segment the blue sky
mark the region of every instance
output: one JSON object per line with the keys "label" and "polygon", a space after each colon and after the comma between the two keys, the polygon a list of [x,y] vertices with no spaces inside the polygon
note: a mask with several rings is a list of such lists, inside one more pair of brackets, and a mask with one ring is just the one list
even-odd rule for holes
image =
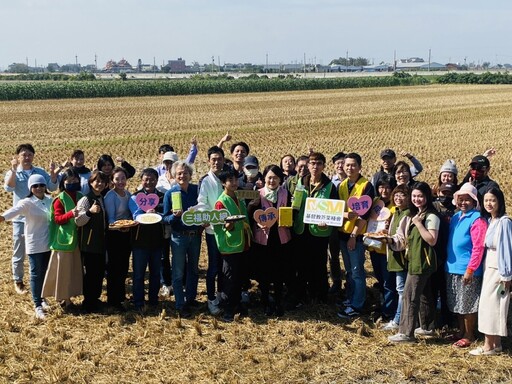
{"label": "blue sky", "polygon": [[93,63],[96,54],[100,68],[110,59],[118,60],[125,57],[133,66],[140,57],[144,63],[152,63],[154,57],[157,64],[181,57],[189,63],[196,61],[202,63],[211,62],[211,56],[223,63],[244,62],[265,63],[267,53],[269,63],[302,62],[305,53],[306,61],[327,64],[334,58],[349,56],[367,58],[374,62],[392,62],[395,49],[398,58],[416,56],[427,59],[430,48],[433,62],[471,62],[512,63],[512,53],[509,42],[512,31],[512,7],[509,0],[476,1],[472,0],[429,1],[321,0],[310,1],[270,0],[251,1],[243,0],[89,0],[85,1],[65,0],[0,0],[1,24],[0,69],[4,69],[12,62],[26,62],[27,56],[30,65],[46,66],[48,62],[75,63],[75,54],[82,65]]}

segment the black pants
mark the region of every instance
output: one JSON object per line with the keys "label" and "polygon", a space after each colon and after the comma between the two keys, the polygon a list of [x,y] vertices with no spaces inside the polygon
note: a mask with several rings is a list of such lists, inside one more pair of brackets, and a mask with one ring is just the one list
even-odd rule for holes
{"label": "black pants", "polygon": [[124,302],[126,298],[126,288],[125,283],[129,267],[129,260],[131,252],[130,237],[130,232],[109,231],[107,235],[107,253],[108,257],[107,272],[107,287],[108,305],[118,305]]}
{"label": "black pants", "polygon": [[230,315],[234,315],[240,304],[241,297],[242,285],[247,275],[247,255],[245,251],[240,253],[232,254],[222,254],[223,261],[222,272],[223,286],[224,292],[228,297],[225,312]]}
{"label": "black pants", "polygon": [[327,250],[329,241],[329,237],[321,237],[313,236],[309,231],[308,225],[306,227],[303,234],[298,237],[296,254],[298,265],[298,294],[300,299],[304,300],[309,292],[310,298],[323,302],[327,300],[328,287],[327,266]]}
{"label": "black pants", "polygon": [[270,290],[270,285],[273,284],[274,288],[274,298],[277,305],[281,304],[283,292],[283,288],[285,277],[285,272],[287,267],[286,263],[290,249],[290,245],[288,242],[287,244],[271,245],[266,246],[258,244],[254,244],[254,256],[258,262],[258,281],[261,292],[261,300],[263,304],[268,304],[268,297]]}
{"label": "black pants", "polygon": [[102,292],[102,286],[105,269],[105,253],[100,254],[81,251],[81,255],[83,260],[84,270],[83,286],[84,306],[93,309],[100,297]]}

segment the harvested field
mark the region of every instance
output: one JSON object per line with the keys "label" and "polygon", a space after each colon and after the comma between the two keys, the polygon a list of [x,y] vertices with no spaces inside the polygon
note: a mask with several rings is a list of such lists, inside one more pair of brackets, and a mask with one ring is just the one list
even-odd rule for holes
{"label": "harvested field", "polygon": [[[189,383],[335,383],[339,382],[434,383],[512,382],[511,338],[504,339],[505,352],[499,356],[475,358],[436,338],[409,345],[391,345],[372,319],[372,306],[379,299],[368,262],[369,305],[364,317],[351,323],[337,318],[335,305],[313,305],[304,310],[289,312],[281,319],[266,318],[258,305],[252,308],[248,317],[226,325],[206,313],[206,307],[196,310],[193,319],[180,320],[175,316],[173,298],[163,300],[158,308],[141,315],[134,312],[85,315],[77,311],[64,315],[56,304],[44,323],[35,321],[30,296],[15,295],[11,279],[11,223],[0,225],[0,266],[2,271],[0,285],[0,382],[29,383]],[[380,150],[387,147],[411,152],[421,160],[425,170],[417,179],[434,183],[441,164],[448,158],[456,159],[460,174],[464,173],[471,158],[489,147],[497,148],[490,176],[502,186],[511,209],[512,86],[438,86],[250,94],[9,102],[0,102],[0,170],[3,175],[9,167],[15,147],[22,142],[31,142],[36,150],[35,165],[47,167],[51,160],[63,162],[73,149],[80,148],[86,152],[86,164],[92,167],[101,153],[123,156],[139,170],[156,163],[158,146],[169,141],[182,158],[186,156],[190,139],[197,136],[199,149],[194,180],[207,171],[206,150],[228,131],[235,141],[245,140],[262,165],[277,163],[285,153],[304,154],[310,146],[330,157],[340,150],[359,152],[363,158],[363,172],[367,177],[377,170]],[[207,301],[204,280],[206,257],[205,248],[201,255],[200,302]],[[0,194],[0,211],[11,207],[11,196],[3,190]],[[28,284],[28,262],[24,280]],[[257,297],[257,288],[253,286],[252,295]],[[134,190],[138,181],[133,181],[130,190]]]}

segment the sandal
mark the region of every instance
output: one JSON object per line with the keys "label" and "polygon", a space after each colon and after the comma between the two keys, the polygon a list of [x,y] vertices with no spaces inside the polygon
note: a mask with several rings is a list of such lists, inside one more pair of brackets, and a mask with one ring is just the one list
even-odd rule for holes
{"label": "sandal", "polygon": [[469,339],[463,338],[462,338],[451,345],[453,346],[451,347],[458,348],[466,348],[470,347],[472,343]]}

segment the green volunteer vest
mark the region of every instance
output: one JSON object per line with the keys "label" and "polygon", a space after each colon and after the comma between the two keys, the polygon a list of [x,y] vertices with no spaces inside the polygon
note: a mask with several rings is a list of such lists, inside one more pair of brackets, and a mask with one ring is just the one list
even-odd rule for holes
{"label": "green volunteer vest", "polygon": [[[406,251],[406,257],[408,261],[408,273],[412,275],[424,275],[434,273],[437,269],[437,257],[434,248],[425,242],[421,236],[417,228],[414,224],[411,224],[409,228],[408,239],[408,247]],[[432,213],[427,213],[427,215],[434,214]]]}
{"label": "green volunteer vest", "polygon": [[[54,207],[52,202],[51,211],[50,232],[49,230],[50,240],[50,249],[58,251],[73,251],[77,246],[78,234],[74,218],[70,220],[65,224],[61,225],[57,225],[54,220]],[[64,191],[55,198],[60,200],[62,203],[66,212],[72,210],[76,205],[72,198]],[[79,200],[82,196],[80,192],[77,192],[77,200]]]}
{"label": "green volunteer vest", "polygon": [[[299,210],[298,219],[294,221],[293,227],[295,232],[300,235],[304,232],[305,224],[303,220],[304,218],[306,197],[310,197],[321,198],[329,199],[330,197],[333,184],[329,182],[322,188],[315,193],[314,196],[309,196],[305,188],[302,192],[303,196],[301,206]],[[309,224],[309,230],[312,235],[318,237],[329,237],[332,231],[332,227],[328,226],[324,228],[321,228],[317,225],[313,224]],[[296,186],[302,186],[302,181],[299,177],[299,179]]]}
{"label": "green volunteer vest", "polygon": [[230,196],[223,192],[217,201],[222,203],[230,213],[230,215],[245,215],[246,219],[234,222],[234,228],[231,232],[226,230],[223,225],[214,225],[214,234],[218,248],[221,254],[233,254],[242,252],[244,250],[246,241],[245,232],[246,230],[250,232],[247,209],[243,200],[239,199],[239,207]]}
{"label": "green volunteer vest", "polygon": [[[398,272],[403,271],[407,269],[407,261],[405,257],[405,251],[393,251],[388,246],[388,263],[387,267],[389,272]],[[395,235],[399,224],[401,220],[409,214],[409,210],[407,209],[400,211],[395,211],[393,221],[389,229],[389,235]]]}

